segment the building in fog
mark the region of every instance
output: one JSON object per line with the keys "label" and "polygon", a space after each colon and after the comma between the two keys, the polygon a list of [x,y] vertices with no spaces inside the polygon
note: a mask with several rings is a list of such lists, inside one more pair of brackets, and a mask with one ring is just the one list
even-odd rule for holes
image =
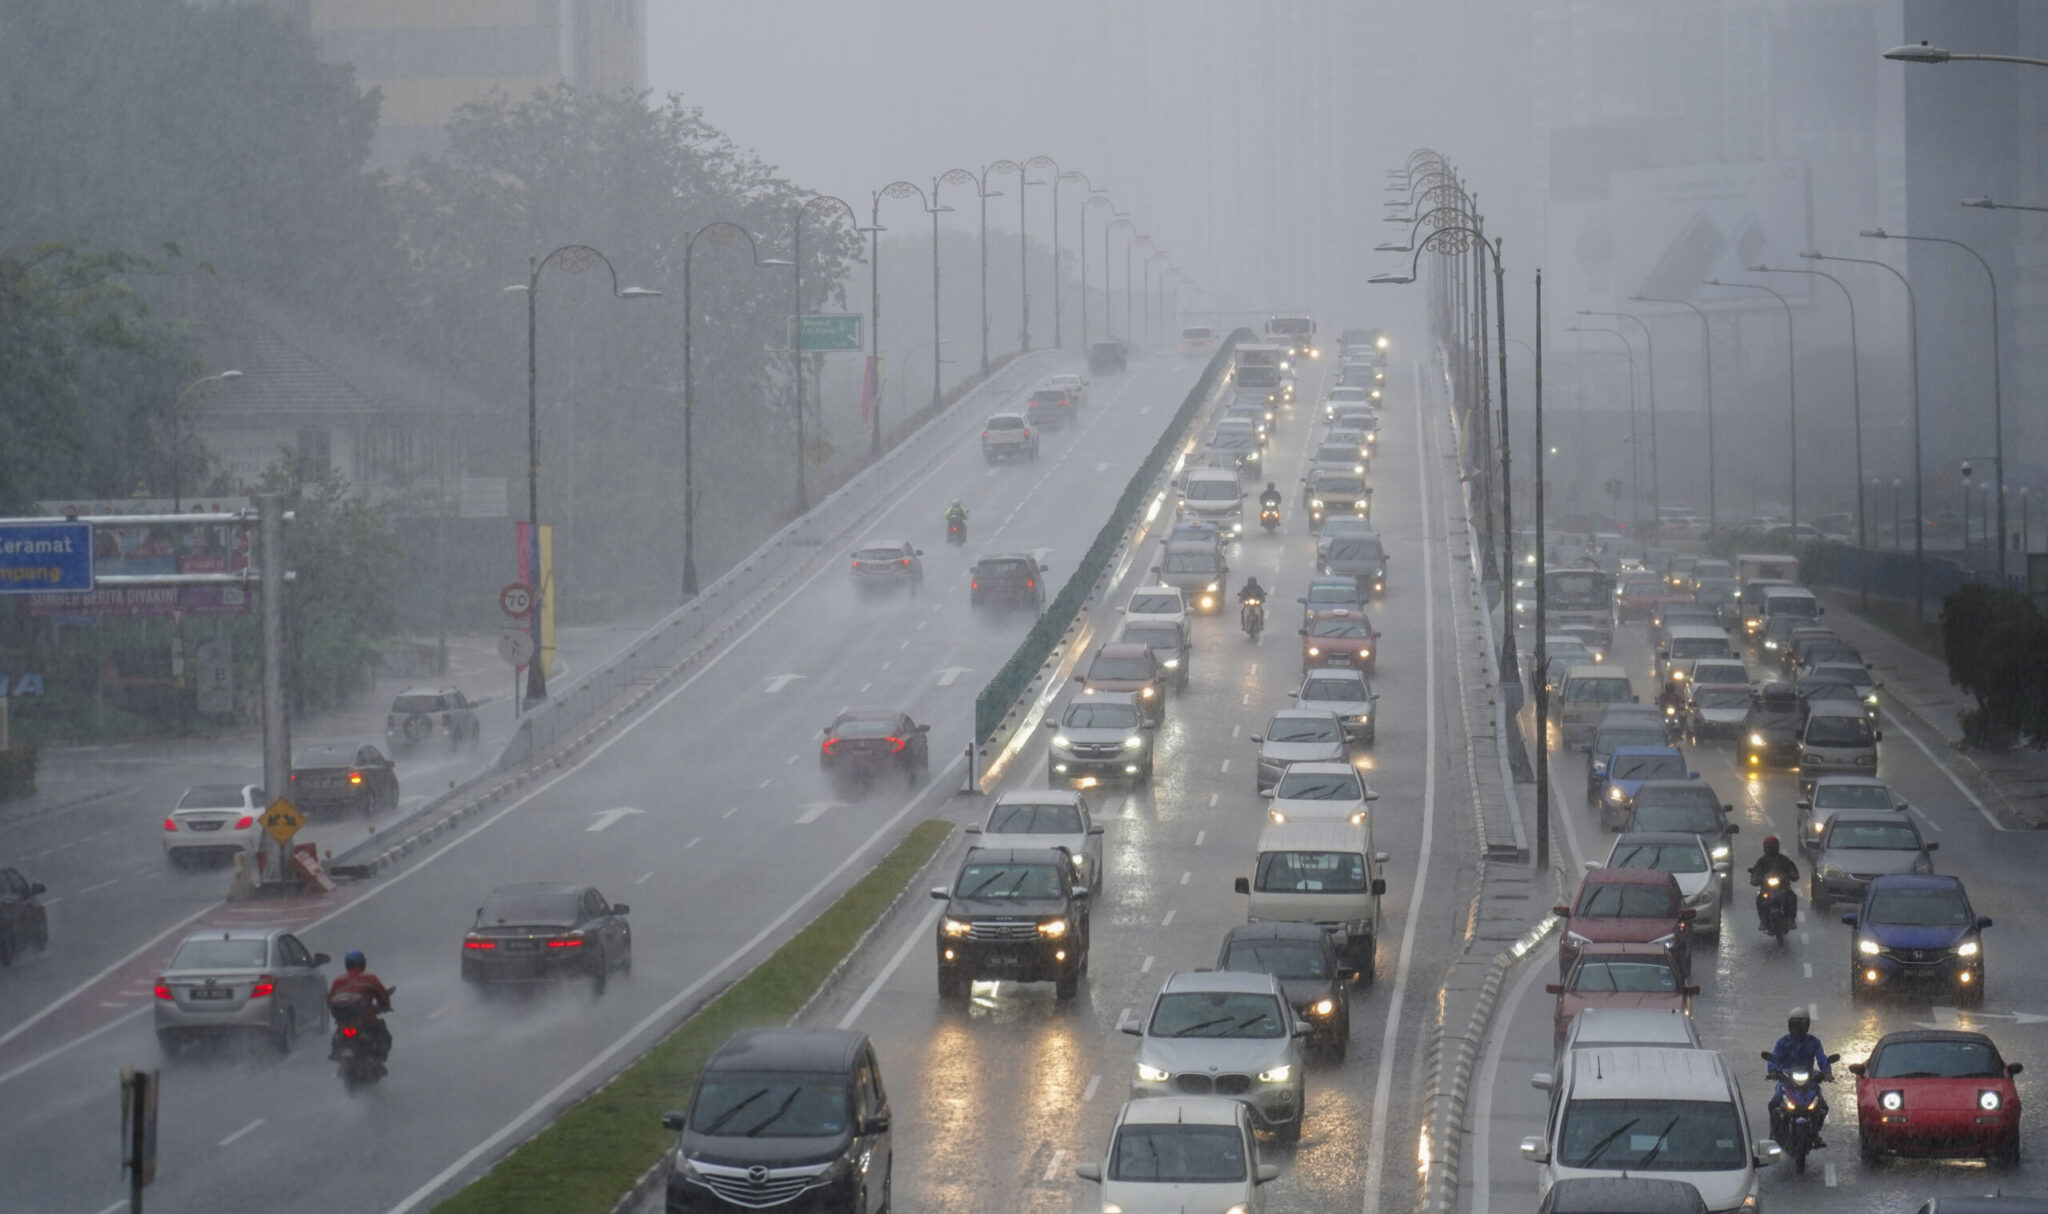
{"label": "building in fog", "polygon": [[381,90],[383,105],[374,161],[381,167],[401,169],[412,157],[441,150],[447,122],[460,107],[497,91],[517,100],[558,84],[605,92],[646,87],[645,0],[272,0],[301,23],[316,41],[324,60],[354,64],[359,85]]}

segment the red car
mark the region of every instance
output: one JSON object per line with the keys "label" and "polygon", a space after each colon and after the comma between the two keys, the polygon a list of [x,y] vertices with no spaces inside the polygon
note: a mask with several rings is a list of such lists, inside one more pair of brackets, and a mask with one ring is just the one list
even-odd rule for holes
{"label": "red car", "polygon": [[1352,666],[1371,674],[1376,671],[1375,643],[1380,634],[1373,629],[1370,619],[1363,611],[1341,608],[1313,610],[1301,631],[1303,672],[1322,667]]}
{"label": "red car", "polygon": [[1691,1014],[1693,996],[1698,995],[1699,986],[1687,983],[1670,946],[1650,944],[1601,944],[1584,947],[1563,982],[1546,984],[1546,991],[1556,997],[1554,1018],[1555,1044],[1562,1045],[1575,1014],[1589,1008],[1643,1009]]}
{"label": "red car", "polygon": [[2013,1079],[2022,1065],[2004,1062],[1995,1044],[1981,1033],[1945,1030],[1916,1030],[1890,1033],[1881,1038],[1867,1060],[1849,1065],[1855,1075],[1860,1155],[1873,1164],[1885,1153],[1907,1156],[1983,1158],[2009,1167],[2019,1159],[2021,1105]]}
{"label": "red car", "polygon": [[1567,977],[1582,950],[1598,944],[1651,944],[1670,947],[1682,975],[1690,976],[1692,910],[1685,907],[1677,882],[1671,874],[1651,869],[1602,868],[1587,872],[1574,905],[1554,906],[1554,912],[1568,920],[1559,948],[1560,979]]}
{"label": "red car", "polygon": [[1690,601],[1668,593],[1660,576],[1653,573],[1631,573],[1625,575],[1617,587],[1615,609],[1617,621],[1648,620],[1656,609],[1666,602]]}

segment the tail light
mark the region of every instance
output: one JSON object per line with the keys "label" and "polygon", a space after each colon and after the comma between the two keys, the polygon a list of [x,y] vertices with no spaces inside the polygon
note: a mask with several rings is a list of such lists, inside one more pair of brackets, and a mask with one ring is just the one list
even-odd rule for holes
{"label": "tail light", "polygon": [[250,998],[265,998],[270,996],[274,993],[275,983],[274,975],[260,975],[250,993]]}
{"label": "tail light", "polygon": [[1031,437],[1031,431],[1027,428],[1022,431],[1023,437]]}
{"label": "tail light", "polygon": [[496,942],[486,939],[466,939],[463,946],[467,950],[493,950],[496,946]]}
{"label": "tail light", "polygon": [[911,558],[906,558],[901,559],[901,565],[908,568],[912,563]]}
{"label": "tail light", "polygon": [[1035,587],[1035,580],[1027,577],[1026,588],[1031,588]]}
{"label": "tail light", "polygon": [[253,816],[245,815],[237,820],[234,826],[235,830],[243,830],[250,829],[253,825]]}
{"label": "tail light", "polygon": [[354,1027],[345,1026],[341,1028],[341,1035],[346,1039],[351,1039],[358,1035],[358,1030]]}
{"label": "tail light", "polygon": [[352,771],[349,776],[349,783],[352,785],[359,785],[363,783],[363,777],[361,771]]}
{"label": "tail light", "polygon": [[294,771],[288,773],[288,782],[296,782],[297,778],[297,773]]}
{"label": "tail light", "polygon": [[153,988],[155,998],[162,1000],[171,1000],[173,995],[169,987],[164,982],[157,982]]}
{"label": "tail light", "polygon": [[971,589],[975,590],[979,589],[978,579],[971,581]]}
{"label": "tail light", "polygon": [[822,748],[823,752],[828,755],[833,754],[840,741],[838,738],[831,738],[824,741]]}
{"label": "tail light", "polygon": [[990,437],[990,432],[985,429],[982,433],[982,438],[986,439]]}
{"label": "tail light", "polygon": [[547,947],[551,949],[575,948],[580,947],[584,944],[583,939],[576,937],[570,937],[549,941]]}
{"label": "tail light", "polygon": [[892,746],[892,753],[901,753],[905,748],[907,744],[906,740],[892,736],[886,739]]}
{"label": "tail light", "polygon": [[175,832],[178,828],[177,824],[174,818],[167,818],[164,822],[163,829],[168,832]]}

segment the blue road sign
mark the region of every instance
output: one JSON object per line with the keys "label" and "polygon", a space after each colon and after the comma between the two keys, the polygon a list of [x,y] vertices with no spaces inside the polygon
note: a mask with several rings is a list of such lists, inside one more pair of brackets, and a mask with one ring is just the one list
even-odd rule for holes
{"label": "blue road sign", "polygon": [[94,586],[92,527],[86,522],[0,522],[0,593],[30,593],[60,591],[90,591]]}

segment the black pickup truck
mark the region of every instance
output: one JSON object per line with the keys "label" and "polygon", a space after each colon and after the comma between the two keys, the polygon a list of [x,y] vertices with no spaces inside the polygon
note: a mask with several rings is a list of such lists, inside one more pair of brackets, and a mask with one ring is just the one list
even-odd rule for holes
{"label": "black pickup truck", "polygon": [[1043,611],[1045,600],[1043,574],[1047,568],[1028,553],[1011,553],[986,556],[976,562],[970,577],[970,606],[974,609],[990,608],[1001,609],[1025,608],[1037,613]]}
{"label": "black pickup truck", "polygon": [[938,988],[941,999],[966,999],[974,979],[1052,983],[1058,1000],[1074,999],[1089,958],[1088,888],[1075,884],[1073,857],[1065,848],[1031,849],[970,849],[952,886],[932,889],[931,897],[947,904],[936,930]]}

